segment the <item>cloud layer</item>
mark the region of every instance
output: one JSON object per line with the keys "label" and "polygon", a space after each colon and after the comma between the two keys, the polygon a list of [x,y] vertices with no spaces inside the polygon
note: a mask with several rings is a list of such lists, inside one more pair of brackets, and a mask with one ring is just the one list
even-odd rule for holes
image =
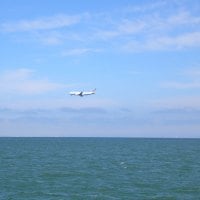
{"label": "cloud layer", "polygon": [[169,8],[169,3],[161,1],[150,4],[138,6],[130,6],[114,12],[96,13],[79,13],[72,15],[62,14],[58,14],[54,16],[49,16],[30,20],[26,19],[12,22],[4,22],[0,24],[0,28],[1,32],[6,32],[12,34],[20,31],[23,36],[27,32],[33,32],[31,37],[36,38],[43,44],[54,45],[66,44],[73,40],[77,47],[73,47],[71,51],[67,50],[66,54],[70,55],[81,54],[84,52],[94,52],[89,49],[102,49],[102,45],[98,46],[99,43],[106,45],[106,44],[110,44],[110,46],[117,45],[117,49],[120,51],[127,51],[131,52],[140,51],[178,50],[182,49],[198,47],[200,46],[200,16],[194,12],[192,12],[194,8],[188,8],[184,7],[184,3],[177,4],[175,0],[170,3],[172,4]]}
{"label": "cloud layer", "polygon": [[34,77],[34,73],[32,70],[28,69],[16,69],[18,70],[8,71],[4,72],[0,74],[0,78],[1,80],[0,85],[0,89],[2,93],[19,94],[29,95],[33,95],[40,94],[56,90],[66,87],[66,85],[57,83],[50,82],[48,79],[38,79]]}
{"label": "cloud layer", "polygon": [[80,22],[81,16],[75,15],[77,16],[70,16],[62,14],[61,14],[53,16],[38,19],[30,20],[21,20],[16,22],[12,22],[2,23],[1,26],[1,30],[5,32],[20,32],[46,30],[53,29],[57,29],[69,26]]}
{"label": "cloud layer", "polygon": [[187,81],[182,82],[180,81],[168,81],[161,84],[161,85],[163,88],[185,90],[195,89],[199,89],[200,87],[200,70],[197,68],[192,68],[191,66],[191,68],[181,73],[180,73],[179,77],[186,79]]}

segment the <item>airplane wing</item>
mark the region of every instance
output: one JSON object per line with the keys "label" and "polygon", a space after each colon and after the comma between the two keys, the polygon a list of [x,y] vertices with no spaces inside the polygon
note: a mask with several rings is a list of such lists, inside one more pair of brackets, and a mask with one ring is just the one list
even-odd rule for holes
{"label": "airplane wing", "polygon": [[96,90],[95,88],[94,90],[90,91],[86,92],[88,91],[84,92],[83,93],[82,95],[90,95],[95,94]]}
{"label": "airplane wing", "polygon": [[68,94],[73,95],[77,96],[82,94],[82,92],[74,91],[75,92],[71,92]]}
{"label": "airplane wing", "polygon": [[86,95],[90,95],[95,94],[96,90],[95,88],[94,90],[90,91],[84,91],[86,92],[82,91],[74,91],[69,93],[70,95],[81,96],[82,97]]}

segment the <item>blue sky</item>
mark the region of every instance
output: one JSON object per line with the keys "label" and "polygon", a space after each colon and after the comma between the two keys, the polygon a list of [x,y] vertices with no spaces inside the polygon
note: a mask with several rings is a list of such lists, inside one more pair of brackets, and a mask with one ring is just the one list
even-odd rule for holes
{"label": "blue sky", "polygon": [[[165,0],[123,0],[98,1],[92,0],[82,1],[78,0],[70,1],[59,0],[55,1],[21,0],[12,1],[8,0],[1,3],[0,12],[0,41],[1,45],[0,52],[1,57],[0,62],[0,136],[73,136],[144,137],[200,137],[200,13],[200,2],[196,0],[191,1]],[[69,96],[68,93],[73,90],[89,90],[97,87],[97,94],[92,96],[82,98]]]}

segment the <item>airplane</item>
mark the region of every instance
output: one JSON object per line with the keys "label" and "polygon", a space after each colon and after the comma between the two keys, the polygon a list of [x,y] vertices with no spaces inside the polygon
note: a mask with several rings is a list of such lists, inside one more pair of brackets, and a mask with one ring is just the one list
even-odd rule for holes
{"label": "airplane", "polygon": [[91,95],[96,93],[96,87],[94,90],[90,91],[73,91],[68,93],[71,95],[78,96],[82,97],[87,95]]}

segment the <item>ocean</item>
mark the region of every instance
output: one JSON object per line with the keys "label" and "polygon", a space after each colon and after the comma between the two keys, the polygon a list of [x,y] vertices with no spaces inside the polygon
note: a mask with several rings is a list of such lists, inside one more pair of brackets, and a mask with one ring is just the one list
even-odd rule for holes
{"label": "ocean", "polygon": [[121,199],[125,200],[152,199],[174,200],[181,199],[196,200],[200,199],[200,139],[154,139],[132,138],[0,138],[0,200],[86,200],[94,199],[105,200],[116,200]]}

